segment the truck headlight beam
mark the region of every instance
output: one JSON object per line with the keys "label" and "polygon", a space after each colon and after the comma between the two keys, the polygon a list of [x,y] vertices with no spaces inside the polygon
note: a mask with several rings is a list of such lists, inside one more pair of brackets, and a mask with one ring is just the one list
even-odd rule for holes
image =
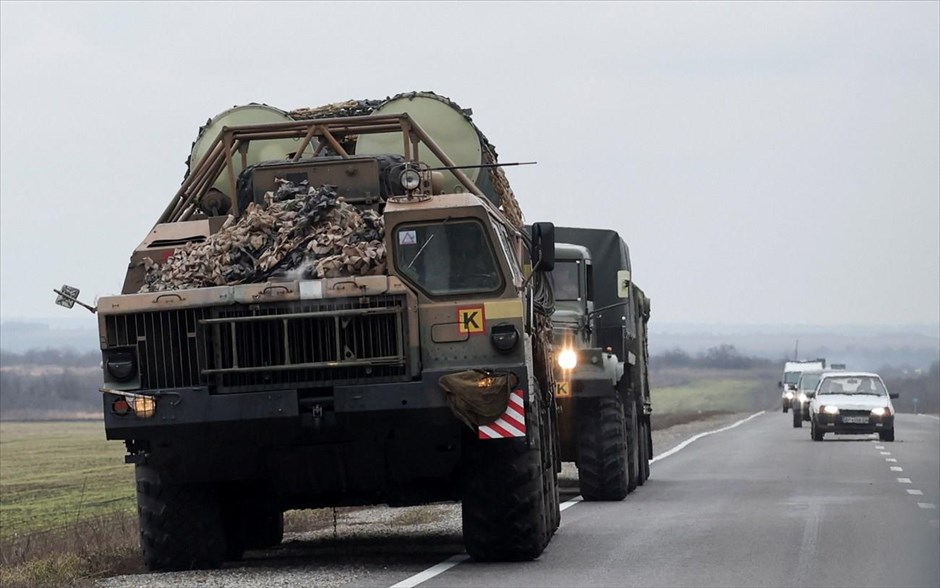
{"label": "truck headlight beam", "polygon": [[557,361],[560,368],[567,370],[573,369],[577,364],[577,354],[575,350],[569,348],[565,348],[559,353]]}

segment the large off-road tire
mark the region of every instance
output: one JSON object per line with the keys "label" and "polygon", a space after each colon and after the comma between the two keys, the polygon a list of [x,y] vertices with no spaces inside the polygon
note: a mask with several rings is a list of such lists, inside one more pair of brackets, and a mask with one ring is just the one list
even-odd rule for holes
{"label": "large off-road tire", "polygon": [[895,438],[895,432],[894,428],[890,428],[892,429],[887,429],[879,432],[879,440],[889,442],[894,442]]}
{"label": "large off-road tire", "polygon": [[782,403],[782,409],[783,413],[787,413],[789,408],[789,403],[785,400],[783,400]]}
{"label": "large off-road tire", "polygon": [[638,480],[638,485],[643,485],[649,477],[650,471],[650,448],[649,422],[647,417],[642,417],[639,429],[640,453],[640,476]]}
{"label": "large off-road tire", "polygon": [[[560,501],[557,479],[560,461],[557,457],[559,435],[557,427],[557,407],[553,397],[549,397],[541,404],[542,412],[542,425],[540,429],[542,437],[543,479],[543,487],[545,495],[545,506],[547,510],[548,528],[548,537],[552,536],[560,525],[561,518]],[[537,393],[541,389],[537,387]]]}
{"label": "large off-road tire", "polygon": [[795,408],[793,411],[793,428],[802,428],[803,419],[802,416],[802,410]]}
{"label": "large off-road tire", "polygon": [[630,481],[628,457],[627,431],[623,401],[619,394],[583,401],[578,408],[578,468],[580,491],[583,499],[587,501],[613,501],[622,500],[628,494]]}
{"label": "large off-road tire", "polygon": [[641,474],[640,458],[639,425],[636,403],[630,399],[625,404],[625,420],[627,444],[628,482],[628,493],[633,491],[638,487]]}
{"label": "large off-road tire", "polygon": [[209,487],[198,485],[163,483],[159,470],[139,464],[136,468],[137,498],[140,533],[140,542],[147,568],[153,571],[163,571],[214,568],[222,563],[226,550],[226,543],[220,507]]}
{"label": "large off-road tire", "polygon": [[[542,413],[539,406],[532,407],[530,402],[526,412],[528,445],[525,438],[481,440],[470,434],[465,437],[463,445],[464,477],[462,508],[463,534],[466,550],[473,559],[480,561],[521,561],[534,559],[541,554],[553,532],[551,517],[551,507],[546,500],[543,452],[549,449],[543,447],[539,417]],[[535,393],[536,405],[540,403]],[[553,492],[557,497],[557,486]]]}

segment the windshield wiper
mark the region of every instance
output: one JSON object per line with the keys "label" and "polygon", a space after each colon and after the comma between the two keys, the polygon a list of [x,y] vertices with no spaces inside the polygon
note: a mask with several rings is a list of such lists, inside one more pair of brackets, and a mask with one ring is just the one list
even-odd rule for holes
{"label": "windshield wiper", "polygon": [[433,238],[436,235],[432,233],[419,250],[406,268],[411,268],[428,245]]}

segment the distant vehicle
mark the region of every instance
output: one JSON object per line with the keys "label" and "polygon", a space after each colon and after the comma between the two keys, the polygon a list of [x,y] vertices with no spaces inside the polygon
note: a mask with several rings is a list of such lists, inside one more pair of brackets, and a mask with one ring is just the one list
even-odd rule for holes
{"label": "distant vehicle", "polygon": [[823,374],[809,403],[811,430],[811,438],[815,441],[822,441],[825,433],[846,434],[866,434],[877,433],[882,441],[894,442],[895,438],[894,416],[895,412],[891,399],[899,398],[897,393],[889,393],[879,374],[868,372],[832,372]]}
{"label": "distant vehicle", "polygon": [[784,413],[787,413],[796,394],[795,390],[800,376],[803,371],[812,370],[822,370],[826,368],[826,360],[823,358],[818,358],[814,360],[791,361],[785,362],[783,380],[778,382],[778,388],[782,389],[782,409]]}
{"label": "distant vehicle", "polygon": [[801,428],[804,421],[809,421],[809,402],[815,393],[815,389],[819,382],[823,374],[828,373],[824,370],[808,370],[801,373],[795,389],[795,394],[791,402],[794,428]]}

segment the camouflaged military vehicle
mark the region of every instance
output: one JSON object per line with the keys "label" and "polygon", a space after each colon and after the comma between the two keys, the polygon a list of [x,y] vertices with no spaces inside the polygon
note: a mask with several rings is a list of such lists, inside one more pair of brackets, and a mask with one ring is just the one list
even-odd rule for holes
{"label": "camouflaged military vehicle", "polygon": [[561,410],[559,419],[561,460],[576,462],[582,498],[589,501],[621,500],[649,477],[649,461],[652,457],[650,418],[652,409],[648,379],[648,348],[647,325],[650,315],[650,301],[632,280],[628,246],[617,233],[609,230],[555,227],[556,247],[555,268],[552,274],[555,308],[553,316],[555,344],[557,352],[556,379],[558,383],[557,399]]}
{"label": "camouflaged military vehicle", "polygon": [[545,275],[554,265],[552,225],[538,222],[526,231],[493,149],[465,112],[445,98],[424,92],[378,101],[356,101],[288,113],[262,105],[239,106],[209,121],[194,145],[186,178],[151,232],[133,252],[121,295],[100,298],[97,307],[104,372],[103,405],[107,438],[126,442],[128,463],[135,463],[141,543],[150,570],[212,567],[282,540],[284,510],[374,504],[398,506],[462,500],[464,538],[469,555],[480,560],[522,560],[538,557],[559,525],[557,432],[550,330],[551,292]]}

